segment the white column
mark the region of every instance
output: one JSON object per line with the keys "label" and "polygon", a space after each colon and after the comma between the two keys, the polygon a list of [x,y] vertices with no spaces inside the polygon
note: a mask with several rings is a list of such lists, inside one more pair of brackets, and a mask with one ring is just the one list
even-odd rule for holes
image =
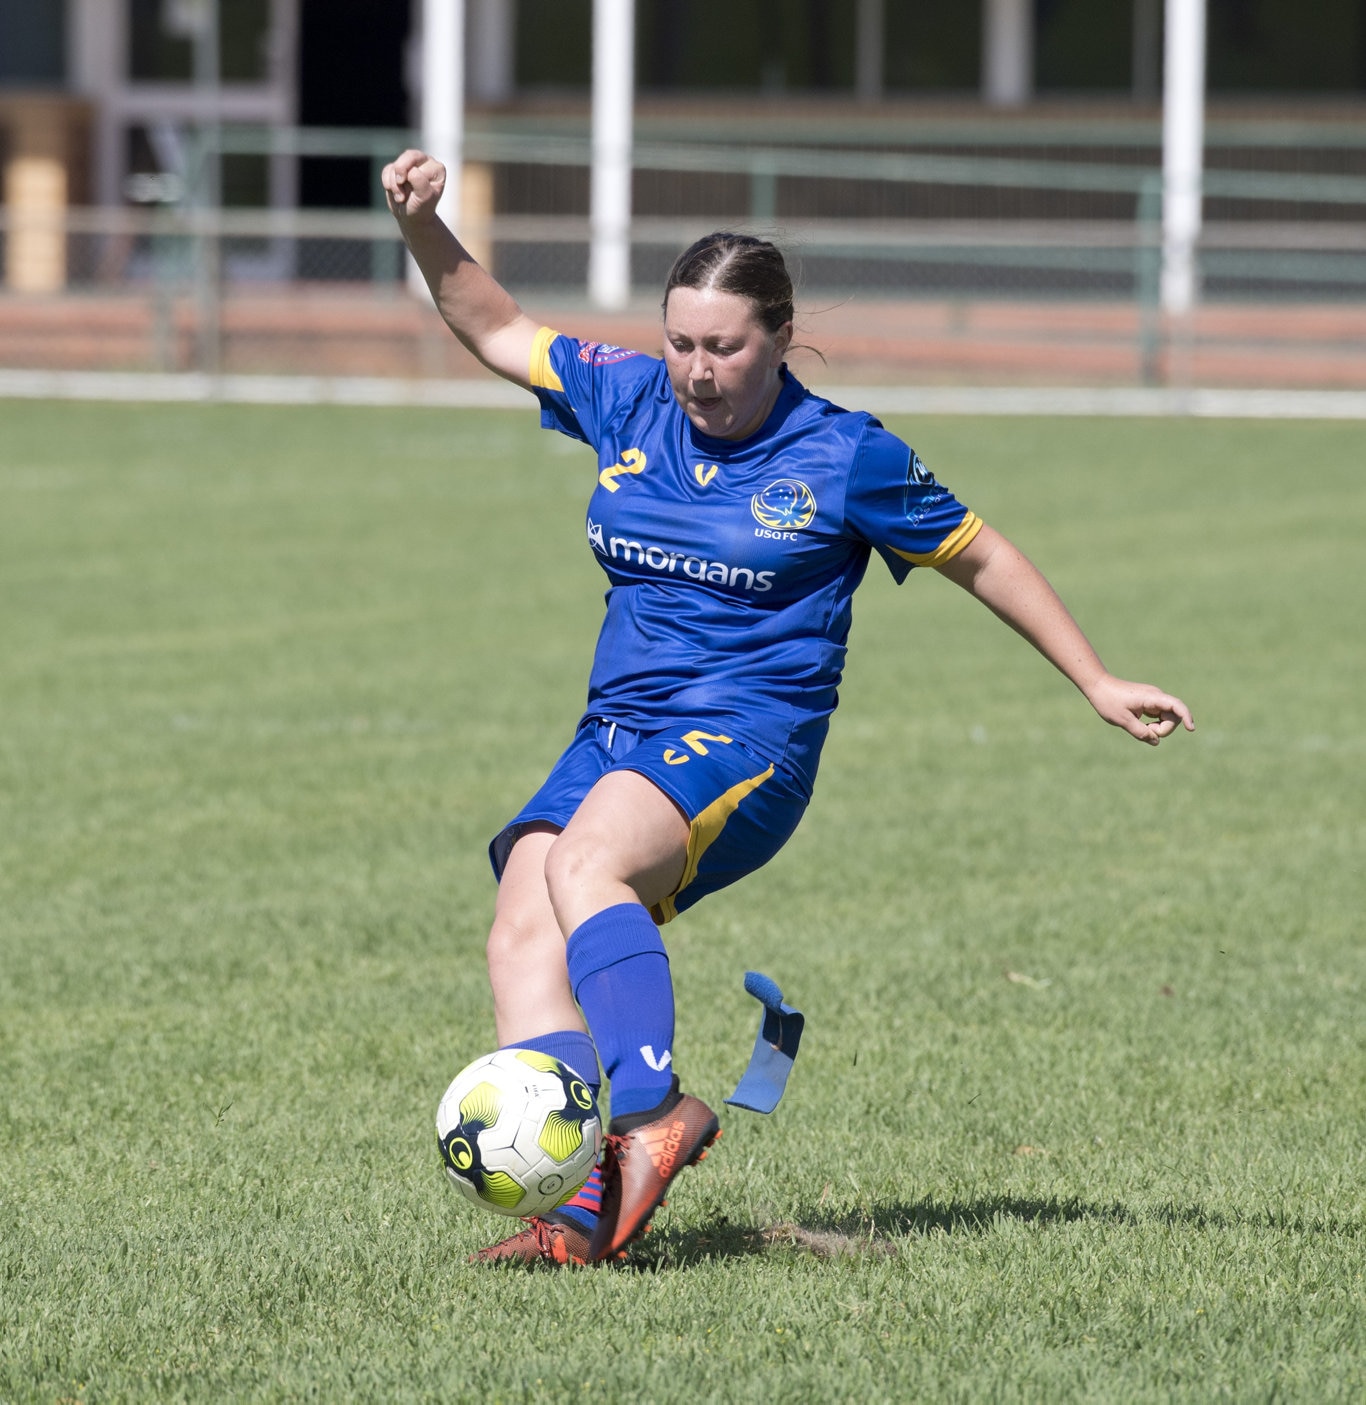
{"label": "white column", "polygon": [[1205,0],[1166,0],[1166,16],[1163,124],[1163,253],[1160,300],[1165,311],[1175,314],[1190,312],[1196,302],[1197,288],[1195,253],[1200,233],[1205,71]]}
{"label": "white column", "polygon": [[983,40],[981,80],[983,101],[992,106],[1020,106],[1030,101],[1033,89],[1033,0],[983,0],[982,20]]}
{"label": "white column", "polygon": [[885,0],[858,0],[856,19],[856,95],[860,101],[873,102],[881,99],[884,91],[885,59]]}
{"label": "white column", "polygon": [[630,287],[631,163],[634,76],[634,0],[594,0],[593,36],[592,164],[590,194],[590,219],[589,294],[594,303],[605,308],[619,308],[628,304]]}
{"label": "white column", "polygon": [[468,95],[473,100],[487,102],[503,102],[512,98],[515,87],[515,0],[469,0],[469,26],[467,68]]}
{"label": "white column", "polygon": [[[460,227],[460,193],[463,153],[465,0],[422,0],[420,128],[422,150],[442,161],[447,169],[447,182],[440,209],[446,223],[458,232]],[[427,295],[427,287],[415,264],[409,259],[408,280],[410,288],[420,295]]]}
{"label": "white column", "polygon": [[92,146],[93,199],[98,205],[120,205],[126,156],[123,147],[123,131],[117,98],[126,81],[127,34],[129,23],[126,0],[69,0],[66,14],[67,66],[70,86],[78,95],[90,99],[95,107]]}
{"label": "white column", "polygon": [[[300,0],[272,0],[269,37],[268,80],[277,95],[289,127],[298,124],[298,90],[300,19]],[[298,202],[298,158],[273,155],[270,160],[269,175],[270,202],[273,208],[293,208]]]}

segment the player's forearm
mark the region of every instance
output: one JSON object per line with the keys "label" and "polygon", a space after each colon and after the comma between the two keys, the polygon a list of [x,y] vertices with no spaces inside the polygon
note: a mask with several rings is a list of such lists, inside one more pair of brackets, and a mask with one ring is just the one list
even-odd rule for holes
{"label": "player's forearm", "polygon": [[1046,578],[1020,550],[990,527],[984,526],[969,547],[942,567],[940,571],[968,591],[1029,642],[1087,696],[1107,671],[1088,640]]}
{"label": "player's forearm", "polygon": [[469,255],[449,227],[438,218],[401,226],[404,239],[431,292],[435,306],[453,333],[481,362],[496,373],[525,386],[529,384],[529,347],[537,329],[510,294]]}

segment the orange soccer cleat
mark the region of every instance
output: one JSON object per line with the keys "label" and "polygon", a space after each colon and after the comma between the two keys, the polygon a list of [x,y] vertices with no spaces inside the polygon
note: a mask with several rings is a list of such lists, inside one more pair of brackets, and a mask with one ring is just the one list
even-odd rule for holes
{"label": "orange soccer cleat", "polygon": [[557,1266],[582,1265],[589,1261],[590,1238],[588,1230],[570,1217],[552,1213],[546,1216],[527,1218],[521,1230],[497,1244],[481,1250],[470,1256],[470,1263],[519,1263],[530,1265],[545,1263]]}
{"label": "orange soccer cleat", "polygon": [[720,1136],[719,1120],[708,1106],[695,1097],[680,1093],[676,1077],[668,1098],[654,1111],[612,1120],[600,1163],[603,1186],[602,1211],[587,1253],[593,1263],[623,1255],[624,1248],[647,1229],[653,1212],[663,1203],[670,1184],[683,1168],[703,1160],[707,1149]]}

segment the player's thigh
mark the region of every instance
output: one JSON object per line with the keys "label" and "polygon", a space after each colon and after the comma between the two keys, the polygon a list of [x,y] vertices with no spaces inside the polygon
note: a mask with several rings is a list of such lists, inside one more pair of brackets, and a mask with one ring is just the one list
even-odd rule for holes
{"label": "player's thigh", "polygon": [[615,736],[615,729],[608,724],[589,722],[580,727],[544,782],[516,815],[494,837],[489,846],[489,858],[495,877],[501,882],[505,865],[520,836],[539,827],[549,827],[554,834],[564,829],[594,784],[613,765],[613,756],[605,741]]}
{"label": "player's thigh", "polygon": [[638,771],[673,800],[688,824],[683,863],[670,885],[649,902],[657,921],[665,922],[707,894],[738,880],[770,860],[796,828],[810,795],[786,763],[765,757],[735,738],[684,723],[644,741],[619,763],[620,768]]}
{"label": "player's thigh", "polygon": [[602,776],[586,795],[548,856],[548,876],[553,898],[562,916],[581,893],[590,900],[597,889],[621,884],[633,891],[640,902],[651,907],[676,887],[685,863],[691,821],[674,800],[644,775],[624,768]]}

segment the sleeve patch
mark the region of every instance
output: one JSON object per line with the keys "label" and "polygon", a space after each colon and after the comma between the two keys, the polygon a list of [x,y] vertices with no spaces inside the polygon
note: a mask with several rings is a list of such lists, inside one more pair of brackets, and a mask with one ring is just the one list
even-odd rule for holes
{"label": "sleeve patch", "polygon": [[612,364],[629,359],[640,354],[632,349],[590,341],[580,343],[578,354],[579,360],[589,365],[600,366]]}

